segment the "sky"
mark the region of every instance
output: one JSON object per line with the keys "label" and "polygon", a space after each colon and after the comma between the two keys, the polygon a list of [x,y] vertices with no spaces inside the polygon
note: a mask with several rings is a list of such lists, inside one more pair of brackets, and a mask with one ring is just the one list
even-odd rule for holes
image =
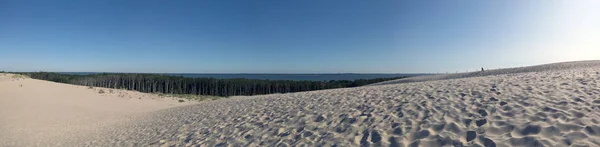
{"label": "sky", "polygon": [[60,0],[55,1],[1,0],[0,5],[0,71],[102,72],[198,73],[436,73],[474,71],[483,67],[488,69],[514,67],[567,61],[600,60],[600,0],[561,1],[557,0],[508,0],[498,1],[448,0],[431,1],[379,0],[375,1],[355,0],[210,0],[171,1],[157,0],[104,0],[100,1]]}

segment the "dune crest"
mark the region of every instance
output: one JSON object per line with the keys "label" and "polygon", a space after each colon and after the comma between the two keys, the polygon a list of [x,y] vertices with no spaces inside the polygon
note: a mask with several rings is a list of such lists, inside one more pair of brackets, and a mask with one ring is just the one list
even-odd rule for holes
{"label": "dune crest", "polygon": [[589,61],[580,61],[564,62],[547,64],[531,66],[520,67],[500,69],[470,72],[463,73],[434,75],[418,76],[389,81],[372,84],[370,86],[382,85],[395,84],[417,82],[431,81],[440,80],[444,80],[475,77],[489,76],[509,74],[525,73],[530,72],[539,72],[557,70],[562,70],[580,68],[589,68],[596,67],[600,66],[600,60],[591,60]]}

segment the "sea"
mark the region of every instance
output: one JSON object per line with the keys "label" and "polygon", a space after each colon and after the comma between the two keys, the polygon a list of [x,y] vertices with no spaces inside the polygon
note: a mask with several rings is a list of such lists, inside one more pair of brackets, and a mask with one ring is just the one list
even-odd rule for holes
{"label": "sea", "polygon": [[[408,76],[412,76],[427,75],[425,74],[361,74],[351,73],[329,74],[244,74],[232,74],[226,73],[222,74],[204,73],[151,73],[154,74],[161,74],[175,76],[180,76],[192,78],[207,78],[228,79],[232,79],[241,78],[250,79],[273,80],[282,80],[305,81],[318,81],[341,80],[350,80],[365,79],[386,78],[401,77]],[[63,74],[82,75],[97,74],[100,72],[58,72]]]}

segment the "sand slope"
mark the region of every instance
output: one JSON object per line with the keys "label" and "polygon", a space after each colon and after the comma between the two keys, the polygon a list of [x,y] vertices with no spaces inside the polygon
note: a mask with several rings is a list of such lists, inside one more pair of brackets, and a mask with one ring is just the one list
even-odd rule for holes
{"label": "sand slope", "polygon": [[[82,135],[92,133],[101,128],[107,126],[111,126],[129,120],[129,116],[192,103],[181,103],[171,98],[160,98],[155,95],[123,90],[100,88],[89,89],[88,87],[71,85],[31,79],[15,79],[12,74],[0,74],[0,146],[58,146],[68,141],[73,140]],[[97,93],[101,90],[106,92],[103,94]]]}
{"label": "sand slope", "polygon": [[488,76],[508,74],[525,73],[530,72],[538,72],[558,70],[562,70],[578,68],[587,68],[596,67],[600,66],[600,60],[592,60],[590,61],[578,61],[568,62],[554,63],[541,65],[521,67],[500,69],[491,70],[487,70],[483,72],[478,71],[474,72],[451,74],[428,75],[405,78],[396,80],[388,81],[372,84],[370,86],[379,85],[396,84],[403,83],[420,82],[427,81],[442,80],[464,78],[475,77]]}
{"label": "sand slope", "polygon": [[[62,140],[65,146],[315,146],[320,145],[335,146],[600,146],[600,70],[599,61],[573,62],[571,68],[561,68],[553,66],[549,69],[532,72],[454,79],[340,89],[246,97],[238,97],[166,109],[145,113],[133,113],[130,121],[118,121],[79,137],[75,142]],[[1,114],[4,120],[6,114]],[[17,126],[22,129],[27,126]]]}
{"label": "sand slope", "polygon": [[195,105],[162,110],[148,115],[134,123],[120,126],[122,132],[105,132],[92,138],[98,141],[85,143],[92,146],[102,145],[115,146],[192,146],[196,145],[209,146],[314,146],[318,145],[335,146],[600,146],[600,80],[600,68],[586,63],[573,68],[558,69],[535,72],[459,79],[422,82],[296,93],[247,97],[240,97],[203,103]]}

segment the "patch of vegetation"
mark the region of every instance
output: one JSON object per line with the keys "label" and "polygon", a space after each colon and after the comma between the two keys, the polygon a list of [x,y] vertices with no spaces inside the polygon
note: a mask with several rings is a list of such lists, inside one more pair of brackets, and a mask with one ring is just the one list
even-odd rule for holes
{"label": "patch of vegetation", "polygon": [[105,93],[105,91],[101,89],[98,91],[98,93],[103,94]]}
{"label": "patch of vegetation", "polygon": [[181,102],[185,102],[185,100],[179,100],[178,102],[183,103]]}
{"label": "patch of vegetation", "polygon": [[15,79],[24,79],[31,78],[29,76],[18,74],[13,74],[12,78]]}
{"label": "patch of vegetation", "polygon": [[182,98],[190,100],[199,101],[211,100],[215,100],[223,98],[226,98],[224,97],[216,96],[202,95],[184,94],[172,94],[154,93],[158,95],[158,96],[165,97],[171,97]]}

